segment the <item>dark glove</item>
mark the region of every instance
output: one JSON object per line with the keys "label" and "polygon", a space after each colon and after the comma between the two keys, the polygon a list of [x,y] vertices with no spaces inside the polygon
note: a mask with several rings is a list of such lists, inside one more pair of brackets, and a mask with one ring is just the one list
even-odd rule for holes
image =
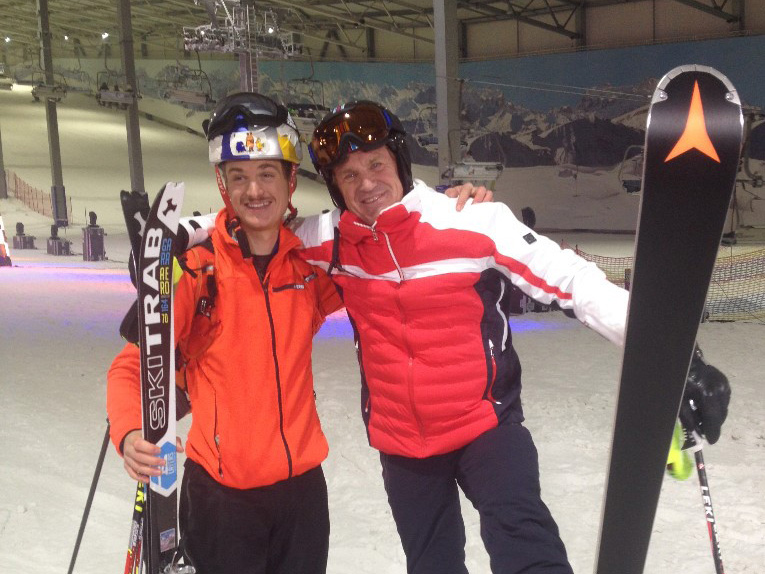
{"label": "dark glove", "polygon": [[691,363],[680,410],[680,419],[685,429],[690,432],[694,431],[705,438],[710,445],[716,443],[720,437],[721,427],[726,418],[731,394],[729,383],[727,378],[721,371],[705,362],[700,348],[696,346]]}

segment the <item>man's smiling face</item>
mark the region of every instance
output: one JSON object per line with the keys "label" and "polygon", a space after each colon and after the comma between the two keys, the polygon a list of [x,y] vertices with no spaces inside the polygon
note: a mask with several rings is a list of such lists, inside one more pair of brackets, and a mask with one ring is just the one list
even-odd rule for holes
{"label": "man's smiling face", "polygon": [[270,229],[278,229],[286,212],[289,200],[290,182],[282,162],[278,160],[253,160],[227,161],[224,166],[227,191],[234,209],[245,231],[264,231]]}
{"label": "man's smiling face", "polygon": [[382,210],[400,201],[404,194],[403,186],[399,177],[395,156],[385,145],[371,151],[357,151],[349,153],[345,161],[333,169],[333,178],[341,193],[348,209],[369,225],[373,224]]}

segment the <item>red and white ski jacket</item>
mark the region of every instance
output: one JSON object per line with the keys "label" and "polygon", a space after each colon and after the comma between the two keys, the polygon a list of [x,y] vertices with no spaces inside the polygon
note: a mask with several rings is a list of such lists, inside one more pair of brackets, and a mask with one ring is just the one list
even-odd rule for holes
{"label": "red and white ski jacket", "polygon": [[311,263],[328,270],[341,293],[354,328],[362,379],[363,414],[371,445],[385,453],[420,458],[450,452],[465,445],[501,421],[522,422],[520,364],[512,346],[508,322],[510,283],[542,303],[557,301],[563,309],[573,309],[578,319],[618,345],[623,343],[628,293],[609,282],[597,267],[523,225],[503,203],[472,204],[457,213],[454,201],[420,183],[400,201],[383,211],[371,227],[347,210],[308,218],[296,233],[306,247],[302,255]]}

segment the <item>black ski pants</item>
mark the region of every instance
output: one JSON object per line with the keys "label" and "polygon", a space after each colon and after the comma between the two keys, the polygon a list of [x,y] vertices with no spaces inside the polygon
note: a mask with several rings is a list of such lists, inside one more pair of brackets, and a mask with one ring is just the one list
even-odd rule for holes
{"label": "black ski pants", "polygon": [[528,429],[519,424],[503,424],[486,432],[461,449],[445,454],[422,459],[409,458],[381,453],[384,484],[406,557],[408,574],[466,574],[465,557],[465,530],[460,508],[458,486],[480,514],[481,536],[490,557],[491,571],[496,574],[544,573],[549,574],[573,574],[556,524],[541,498],[537,452]]}
{"label": "black ski pants", "polygon": [[320,466],[301,475],[267,486],[244,490],[227,487],[214,480],[199,464],[187,459],[183,478],[179,514],[181,544],[188,562],[194,565],[198,574],[322,574],[326,572],[329,538],[329,522],[327,488],[323,472]]}

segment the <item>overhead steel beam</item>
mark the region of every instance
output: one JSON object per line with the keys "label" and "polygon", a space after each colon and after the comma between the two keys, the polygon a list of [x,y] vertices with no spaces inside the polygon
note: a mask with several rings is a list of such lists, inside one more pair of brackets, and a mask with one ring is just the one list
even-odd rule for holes
{"label": "overhead steel beam", "polygon": [[[576,10],[580,8],[580,4],[574,5],[573,9],[569,6],[563,6],[553,7],[548,4],[547,9],[529,11],[526,6],[518,7],[511,2],[507,4],[509,10],[502,10],[491,5],[485,4],[480,5],[481,10],[477,11],[478,5],[473,1],[460,1],[457,5],[487,15],[476,18],[466,18],[462,21],[468,24],[492,22],[506,20],[514,20],[577,40],[583,36],[578,32],[567,29],[566,26]],[[569,17],[563,25],[555,25],[536,19],[535,15],[549,15],[557,22],[555,14],[560,11],[565,11],[569,13]]]}
{"label": "overhead steel beam", "polygon": [[[434,43],[433,39],[412,33],[385,22],[380,22],[379,19],[373,18],[335,9],[332,5],[314,6],[313,4],[301,3],[299,5],[301,10],[330,17],[337,20],[342,23],[346,23],[356,26],[365,27],[379,30],[410,38],[430,44]],[[272,0],[272,4],[287,7],[297,6],[299,4],[286,0]]]}
{"label": "overhead steel beam", "polygon": [[694,8],[698,10],[725,20],[727,23],[734,23],[739,21],[740,17],[736,14],[725,12],[723,8],[727,1],[726,0],[721,4],[714,0],[710,0],[711,4],[705,4],[698,0],[675,0],[675,2]]}

